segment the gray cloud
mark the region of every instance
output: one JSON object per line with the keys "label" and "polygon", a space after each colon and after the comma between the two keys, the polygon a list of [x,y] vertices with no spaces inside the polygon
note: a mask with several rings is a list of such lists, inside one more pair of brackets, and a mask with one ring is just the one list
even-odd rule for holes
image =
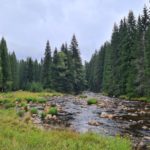
{"label": "gray cloud", "polygon": [[73,33],[75,33],[79,42],[80,51],[83,59],[89,60],[93,52],[101,46],[105,41],[110,39],[111,34],[113,25],[115,21],[118,22],[122,18],[127,15],[129,10],[133,10],[136,15],[142,12],[143,5],[149,0],[127,0],[123,1],[119,0],[63,0],[59,1],[53,0],[12,0],[14,1],[6,0],[0,0],[0,37],[3,36],[6,38],[8,45],[10,51],[14,50],[19,58],[26,58],[27,56],[31,56],[39,59],[43,56],[46,40],[50,39],[51,46],[53,50],[55,46],[61,47],[59,46],[64,42],[70,42]]}

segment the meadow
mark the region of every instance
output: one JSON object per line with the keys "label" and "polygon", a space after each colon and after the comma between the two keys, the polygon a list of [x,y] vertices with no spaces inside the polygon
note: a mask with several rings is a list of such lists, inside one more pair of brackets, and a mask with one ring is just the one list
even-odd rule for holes
{"label": "meadow", "polygon": [[36,93],[20,91],[17,92],[3,93],[0,94],[0,150],[131,150],[131,142],[126,138],[122,138],[119,136],[114,137],[104,136],[93,133],[86,133],[82,134],[71,131],[65,130],[50,130],[40,129],[33,125],[33,124],[29,117],[27,122],[26,116],[22,117],[19,117],[17,113],[15,108],[16,104],[19,101],[26,102],[27,99],[34,99],[34,100],[42,97],[46,99],[47,97],[58,96],[62,96],[62,94],[58,93],[50,93],[46,92]]}

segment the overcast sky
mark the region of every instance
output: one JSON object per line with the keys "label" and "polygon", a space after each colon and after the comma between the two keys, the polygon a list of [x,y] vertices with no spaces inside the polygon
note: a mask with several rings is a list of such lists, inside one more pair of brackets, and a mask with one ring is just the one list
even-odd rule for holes
{"label": "overcast sky", "polygon": [[69,44],[73,34],[76,35],[83,60],[89,60],[94,51],[100,47],[105,41],[110,39],[114,22],[119,22],[123,17],[128,15],[129,10],[133,10],[136,16],[141,13],[144,6],[149,0],[0,0],[0,37],[4,36],[7,42],[9,51],[15,51],[18,58],[25,58],[28,56],[39,59],[43,57],[46,41],[49,40],[53,51],[56,45],[59,49],[63,42],[67,42]]}

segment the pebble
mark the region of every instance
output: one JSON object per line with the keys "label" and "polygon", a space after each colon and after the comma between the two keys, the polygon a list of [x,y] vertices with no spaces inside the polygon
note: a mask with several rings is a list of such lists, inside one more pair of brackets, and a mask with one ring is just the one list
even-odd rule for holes
{"label": "pebble", "polygon": [[104,118],[108,118],[111,119],[115,117],[115,115],[106,113],[107,112],[102,112],[100,116],[100,117]]}
{"label": "pebble", "polygon": [[103,123],[98,122],[94,120],[91,121],[87,123],[90,125],[95,126],[99,126],[103,124]]}

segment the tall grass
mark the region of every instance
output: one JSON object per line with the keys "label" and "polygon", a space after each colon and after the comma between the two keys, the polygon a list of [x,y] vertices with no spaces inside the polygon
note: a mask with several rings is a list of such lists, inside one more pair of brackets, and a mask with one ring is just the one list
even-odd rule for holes
{"label": "tall grass", "polygon": [[31,123],[27,124],[20,120],[18,118],[15,111],[12,109],[8,110],[0,110],[0,123],[1,121],[0,128],[0,150],[131,150],[131,144],[128,139],[123,139],[119,137],[106,137],[100,136],[97,134],[90,133],[82,134],[77,133],[69,131],[47,131],[38,129],[31,124]]}

